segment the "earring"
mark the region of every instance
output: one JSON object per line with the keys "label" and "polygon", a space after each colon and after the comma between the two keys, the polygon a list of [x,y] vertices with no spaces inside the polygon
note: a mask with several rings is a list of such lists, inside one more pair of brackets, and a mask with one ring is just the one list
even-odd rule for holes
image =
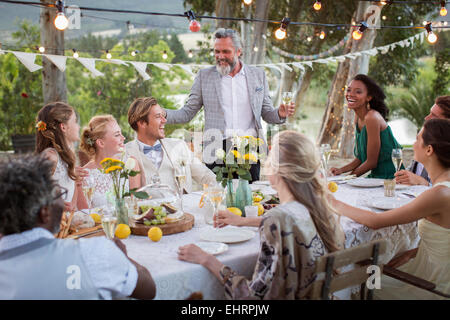
{"label": "earring", "polygon": [[368,110],[372,109],[370,108],[370,104],[368,101],[366,105],[367,110]]}

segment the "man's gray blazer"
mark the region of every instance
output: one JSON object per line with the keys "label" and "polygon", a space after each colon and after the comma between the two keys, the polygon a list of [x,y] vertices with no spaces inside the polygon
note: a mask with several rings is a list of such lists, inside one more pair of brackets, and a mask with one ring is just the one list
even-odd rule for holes
{"label": "man's gray blazer", "polygon": [[[221,76],[215,66],[199,70],[187,101],[183,108],[176,110],[172,110],[166,109],[167,113],[167,124],[187,123],[192,120],[201,108],[204,107],[205,123],[204,130],[218,129],[224,136],[226,128],[221,89]],[[285,119],[279,117],[278,112],[278,108],[274,108],[270,97],[268,84],[265,73],[262,69],[255,67],[242,64],[244,69],[249,95],[250,102],[256,122],[255,127],[258,134],[262,128],[261,121],[261,116],[267,123],[278,124],[284,123]]]}

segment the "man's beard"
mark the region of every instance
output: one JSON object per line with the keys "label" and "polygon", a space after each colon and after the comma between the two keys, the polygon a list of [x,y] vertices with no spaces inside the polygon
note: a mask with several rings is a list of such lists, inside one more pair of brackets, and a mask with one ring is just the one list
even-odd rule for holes
{"label": "man's beard", "polygon": [[[216,62],[216,68],[219,73],[223,76],[225,76],[229,74],[234,68],[236,65],[238,61],[238,59],[236,55],[233,59],[234,60],[224,59],[220,59],[220,60]],[[220,62],[224,61],[228,64],[223,66],[219,64],[221,63]]]}

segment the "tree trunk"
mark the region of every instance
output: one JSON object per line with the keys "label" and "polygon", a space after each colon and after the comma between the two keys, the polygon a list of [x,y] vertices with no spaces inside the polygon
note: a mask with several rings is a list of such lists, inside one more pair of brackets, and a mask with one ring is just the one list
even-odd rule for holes
{"label": "tree trunk", "polygon": [[[43,66],[42,73],[42,83],[44,100],[44,104],[56,101],[62,101],[67,102],[67,93],[65,73],[60,71],[52,62],[43,56],[42,61]],[[46,53],[57,55],[64,55],[64,31],[56,29],[53,22],[56,16],[56,10],[43,7],[40,14],[40,27],[41,45],[46,48]],[[54,4],[55,1],[49,0],[41,0],[41,3],[46,4]]]}
{"label": "tree trunk", "polygon": [[308,68],[302,73],[300,73],[299,82],[298,80],[296,95],[295,94],[296,115],[298,115],[298,110],[301,109],[302,103],[310,84],[312,79],[313,71],[309,68]]}
{"label": "tree trunk", "polygon": [[[267,22],[256,22],[252,24],[254,25],[253,35],[253,39],[251,49],[252,51],[254,47],[259,48],[257,52],[250,53],[251,59],[251,64],[263,64],[266,52],[266,38]],[[258,0],[255,4],[255,19],[268,20],[269,10],[270,0]]]}
{"label": "tree trunk", "polygon": [[[251,64],[252,55],[253,49],[252,45],[253,41],[253,35],[251,31],[251,27],[250,23],[243,21],[240,22],[241,26],[241,40],[243,48],[242,49],[242,60],[247,64]],[[244,16],[247,18],[251,18],[251,7],[246,5],[242,4]]]}
{"label": "tree trunk", "polygon": [[[353,156],[355,123],[354,120],[354,112],[344,105],[345,89],[346,84],[358,73],[368,73],[369,56],[362,55],[352,60],[347,58],[344,62],[339,63],[328,97],[327,105],[318,139],[319,144],[327,143],[331,145],[332,149],[339,149],[338,155],[342,157],[349,157]],[[344,50],[344,54],[369,49],[373,46],[373,42],[376,35],[376,29],[368,29],[364,31],[363,38],[358,41],[352,39],[351,34],[355,29],[351,27],[349,40],[347,42]],[[359,1],[355,16],[356,23],[367,20],[365,14],[367,9],[372,3],[363,1]]]}
{"label": "tree trunk", "polygon": [[[231,7],[228,1],[229,0],[217,0],[216,5],[216,17],[228,17],[232,16],[231,13]],[[219,28],[229,28],[231,24],[231,20],[223,20],[220,19],[216,20],[216,27]]]}

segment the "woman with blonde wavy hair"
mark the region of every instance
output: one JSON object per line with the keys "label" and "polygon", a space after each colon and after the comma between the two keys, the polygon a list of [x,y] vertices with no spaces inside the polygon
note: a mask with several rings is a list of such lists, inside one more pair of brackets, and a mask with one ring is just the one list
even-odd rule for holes
{"label": "woman with blonde wavy hair", "polygon": [[[110,175],[104,174],[98,169],[102,169],[100,162],[105,158],[121,158],[124,150],[124,139],[121,129],[116,120],[112,115],[99,115],[93,117],[82,131],[80,149],[89,156],[90,160],[83,168],[88,171],[91,180],[94,184],[94,194],[92,200],[92,207],[98,207],[107,205],[107,200],[106,193],[111,190],[112,184],[112,180]],[[80,190],[78,206],[81,208],[87,208],[87,204]],[[138,174],[136,177],[131,177],[130,180],[133,181],[141,178]],[[137,164],[135,170],[137,171]]]}
{"label": "woman with blonde wavy hair", "polygon": [[260,232],[261,250],[254,270],[253,277],[249,280],[237,274],[229,267],[224,265],[212,255],[208,254],[192,243],[179,248],[179,260],[201,264],[213,273],[225,286],[225,294],[228,299],[307,299],[315,277],[315,261],[319,256],[344,248],[344,235],[328,202],[327,189],[319,173],[320,159],[314,144],[305,135],[292,131],[284,131],[276,136],[264,169],[272,187],[279,192],[280,205],[270,210],[262,217],[240,217],[228,211],[220,211],[215,220],[215,225],[258,226]]}
{"label": "woman with blonde wavy hair", "polygon": [[77,201],[77,195],[76,188],[80,188],[82,179],[87,173],[76,165],[76,159],[74,151],[74,144],[79,141],[79,126],[75,110],[69,105],[63,102],[54,102],[46,105],[39,111],[36,119],[37,123],[36,145],[35,154],[42,154],[54,163],[53,173],[53,177],[59,184],[69,190],[65,199],[65,211],[71,211],[75,209]]}

